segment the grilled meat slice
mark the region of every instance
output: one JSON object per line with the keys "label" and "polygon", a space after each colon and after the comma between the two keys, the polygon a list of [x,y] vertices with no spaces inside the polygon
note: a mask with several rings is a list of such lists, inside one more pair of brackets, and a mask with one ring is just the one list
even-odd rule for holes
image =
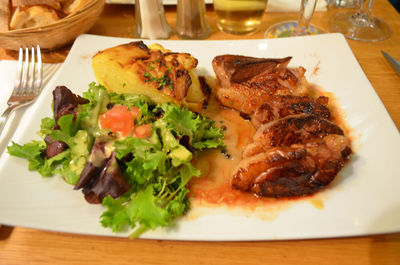
{"label": "grilled meat slice", "polygon": [[269,197],[277,197],[298,196],[311,194],[329,184],[343,167],[345,162],[349,159],[352,152],[348,139],[343,135],[343,131],[336,125],[331,122],[312,115],[303,114],[290,116],[261,126],[254,136],[254,142],[245,148],[243,159],[239,164],[233,175],[232,184],[234,188],[253,192],[259,195]]}
{"label": "grilled meat slice", "polygon": [[235,109],[243,114],[253,116],[254,120],[254,125],[258,126],[259,124],[284,117],[288,115],[304,113],[316,115],[320,117],[330,119],[330,112],[328,108],[328,104],[329,98],[321,96],[316,99],[306,96],[284,95],[272,95],[261,90],[250,88],[239,89],[237,84],[233,86],[229,88],[218,88],[216,95],[219,102],[224,106]]}
{"label": "grilled meat slice", "polygon": [[[258,195],[268,197],[281,197],[300,196],[312,194],[327,185],[334,179],[338,172],[342,169],[350,151],[347,147],[347,142],[345,136],[333,135],[329,135],[318,141],[308,144],[282,148],[272,148],[265,152],[260,153],[242,160],[234,174],[232,181],[232,186],[237,189],[253,192]],[[330,149],[333,144],[338,150]]]}
{"label": "grilled meat slice", "polygon": [[223,105],[229,108],[233,108],[241,113],[248,115],[252,115],[256,109],[260,107],[264,102],[268,102],[271,98],[271,94],[266,91],[259,89],[253,89],[250,87],[238,84],[234,84],[229,87],[219,87],[216,92],[216,96],[219,102]]}
{"label": "grilled meat slice", "polygon": [[330,134],[334,134],[343,136],[344,134],[342,129],[332,122],[314,115],[302,114],[297,115],[291,115],[284,118],[272,121],[259,127],[253,137],[253,142],[245,147],[243,153],[243,157],[248,157],[269,149],[273,147],[286,147],[295,144],[304,144],[315,139],[320,139]]}
{"label": "grilled meat slice", "polygon": [[223,87],[229,87],[233,83],[243,83],[249,81],[258,76],[264,73],[268,74],[279,69],[281,70],[285,70],[292,57],[288,57],[281,59],[270,59],[250,57],[246,56],[234,55],[221,55],[215,57],[212,62],[212,65],[215,72]]}
{"label": "grilled meat slice", "polygon": [[305,71],[304,67],[292,68],[287,67],[291,57],[279,59],[268,59],[234,55],[222,55],[214,58],[212,64],[214,70],[222,88],[218,89],[216,96],[222,104],[228,107],[233,108],[245,114],[251,114],[255,109],[275,95],[292,95],[303,96],[308,94],[308,87],[304,75]]}
{"label": "grilled meat slice", "polygon": [[254,185],[258,182],[259,178],[267,175],[271,171],[285,168],[289,169],[289,165],[292,164],[292,169],[295,162],[297,162],[304,158],[306,153],[305,149],[299,148],[300,149],[290,148],[271,148],[267,151],[260,152],[252,156],[248,157],[241,160],[234,172],[232,180],[232,186],[236,189],[247,191],[251,191]]}
{"label": "grilled meat slice", "polygon": [[269,122],[273,120],[279,119],[290,115],[299,114],[305,113],[314,115],[320,118],[330,119],[330,112],[328,108],[328,104],[329,98],[322,96],[319,97],[315,100],[307,96],[296,96],[286,95],[284,96],[279,95],[271,97],[268,101],[266,101],[257,107],[251,117],[251,121],[256,128],[260,127],[261,125]]}
{"label": "grilled meat slice", "polygon": [[252,121],[257,129],[261,124],[290,115],[304,113],[316,115],[323,118],[329,119],[330,115],[327,97],[320,97],[315,100],[308,96],[308,84],[304,76],[305,71],[304,67],[292,68],[287,67],[291,57],[279,59],[269,59],[232,55],[222,55],[214,58],[213,63],[213,67],[221,86],[216,93],[217,98],[223,105],[237,110],[243,114],[251,116]]}

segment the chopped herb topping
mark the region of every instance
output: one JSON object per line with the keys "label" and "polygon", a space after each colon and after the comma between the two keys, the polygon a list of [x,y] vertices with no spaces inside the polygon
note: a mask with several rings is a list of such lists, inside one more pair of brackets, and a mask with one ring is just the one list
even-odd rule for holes
{"label": "chopped herb topping", "polygon": [[159,84],[160,90],[163,86],[164,87],[169,85],[169,89],[173,90],[173,83],[170,79],[168,75],[161,75],[163,76],[159,77],[160,78],[152,76],[149,72],[146,72],[144,75],[145,78],[148,78],[144,81],[147,82],[155,82]]}

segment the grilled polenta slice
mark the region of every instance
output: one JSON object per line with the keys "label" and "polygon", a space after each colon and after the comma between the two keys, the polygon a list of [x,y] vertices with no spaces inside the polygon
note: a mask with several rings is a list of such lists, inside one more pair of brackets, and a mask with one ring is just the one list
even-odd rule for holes
{"label": "grilled polenta slice", "polygon": [[194,57],[187,53],[176,53],[168,50],[157,44],[148,47],[142,41],[138,41],[109,48],[99,52],[92,58],[92,67],[98,83],[104,85],[108,91],[119,93],[123,93],[142,94],[148,96],[154,101],[158,103],[162,103],[169,102],[180,105],[185,105],[195,111],[199,111],[206,105],[208,97],[207,92],[201,86],[199,79],[194,70],[199,62]]}

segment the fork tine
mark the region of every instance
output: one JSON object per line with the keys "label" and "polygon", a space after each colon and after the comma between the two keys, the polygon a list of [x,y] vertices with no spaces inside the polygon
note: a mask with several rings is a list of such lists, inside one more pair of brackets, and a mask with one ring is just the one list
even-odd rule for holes
{"label": "fork tine", "polygon": [[17,74],[16,79],[14,84],[14,88],[12,94],[14,95],[18,94],[17,93],[20,89],[22,81],[22,77],[23,63],[23,50],[21,47],[19,50],[18,62],[17,69]]}
{"label": "fork tine", "polygon": [[34,87],[35,73],[35,66],[36,62],[35,55],[35,50],[32,46],[31,51],[31,59],[29,64],[29,68],[27,85],[26,92],[33,95],[34,89],[33,85]]}
{"label": "fork tine", "polygon": [[40,47],[38,44],[36,48],[37,58],[37,73],[36,80],[34,86],[34,92],[35,94],[40,92],[42,84],[43,74],[43,67],[41,53]]}
{"label": "fork tine", "polygon": [[27,48],[25,48],[24,61],[23,68],[22,84],[20,87],[19,91],[17,92],[20,96],[20,94],[25,94],[28,86],[29,74],[29,49]]}

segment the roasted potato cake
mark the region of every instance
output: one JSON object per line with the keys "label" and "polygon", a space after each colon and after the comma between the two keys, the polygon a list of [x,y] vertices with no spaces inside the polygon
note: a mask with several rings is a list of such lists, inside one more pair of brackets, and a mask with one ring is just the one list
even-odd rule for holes
{"label": "roasted potato cake", "polygon": [[157,44],[148,47],[142,41],[138,41],[117,46],[100,51],[93,57],[92,66],[97,82],[105,86],[108,91],[119,93],[125,93],[142,94],[148,96],[157,103],[171,102],[180,105],[185,105],[195,111],[200,111],[207,101],[208,95],[202,89],[198,77],[194,71],[198,63],[197,59],[187,53],[178,53],[170,51]]}

